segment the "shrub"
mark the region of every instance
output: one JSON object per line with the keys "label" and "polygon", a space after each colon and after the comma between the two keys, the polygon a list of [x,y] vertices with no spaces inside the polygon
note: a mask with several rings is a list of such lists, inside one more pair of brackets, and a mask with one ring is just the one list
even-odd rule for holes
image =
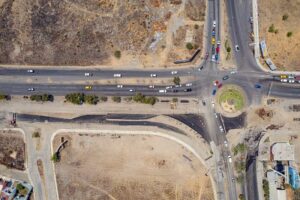
{"label": "shrub", "polygon": [[121,51],[118,50],[114,52],[114,56],[119,59],[121,58]]}
{"label": "shrub", "polygon": [[199,29],[199,25],[197,24],[195,24],[194,27],[195,29]]}
{"label": "shrub", "polygon": [[231,51],[231,47],[227,47],[226,50],[229,54]]}
{"label": "shrub", "polygon": [[59,161],[59,157],[58,153],[55,152],[52,156],[51,159],[53,162],[58,162]]}
{"label": "shrub", "polygon": [[86,95],[84,98],[85,103],[91,104],[92,105],[96,105],[99,101],[99,97],[95,95]]}
{"label": "shrub", "polygon": [[173,98],[172,101],[173,102],[175,103],[178,102],[178,98]]}
{"label": "shrub", "polygon": [[121,97],[117,96],[113,96],[112,99],[114,102],[120,103],[121,101]]}
{"label": "shrub", "polygon": [[40,133],[38,131],[34,131],[36,132],[33,132],[32,137],[35,138],[39,138],[40,137]]}
{"label": "shrub", "polygon": [[180,85],[181,79],[180,81],[180,77],[174,77],[173,81],[175,85]]}
{"label": "shrub", "polygon": [[49,94],[41,94],[43,95],[39,94],[35,94],[37,95],[31,95],[30,98],[31,101],[35,101],[40,102],[40,101],[42,102],[51,101],[51,103],[54,99],[53,95]]}
{"label": "shrub", "polygon": [[186,47],[188,50],[192,50],[194,48],[192,44],[192,42],[191,44],[190,42],[186,44]]}
{"label": "shrub", "polygon": [[279,31],[277,28],[274,33],[277,34]]}
{"label": "shrub", "polygon": [[239,194],[239,200],[245,200],[245,196],[243,194]]}
{"label": "shrub", "polygon": [[81,105],[83,102],[84,104],[84,99],[85,95],[82,93],[70,93],[72,94],[67,94],[65,97],[65,99],[69,102],[70,102],[74,104]]}
{"label": "shrub", "polygon": [[287,37],[291,37],[293,33],[292,32],[288,32],[287,35]]}
{"label": "shrub", "polygon": [[0,93],[0,100],[9,100],[9,95],[4,94]]}
{"label": "shrub", "polygon": [[269,27],[268,32],[272,33],[275,32],[275,28],[274,24],[273,24]]}
{"label": "shrub", "polygon": [[289,15],[288,17],[288,14],[284,14],[282,17],[282,21],[283,19],[284,21],[288,19]]}
{"label": "shrub", "polygon": [[105,96],[101,96],[100,99],[101,102],[105,102],[109,99]]}
{"label": "shrub", "polygon": [[263,179],[263,184],[264,196],[266,200],[270,199],[269,198],[269,184],[267,180]]}
{"label": "shrub", "polygon": [[147,97],[144,95],[140,93],[137,93],[132,99],[136,102],[148,104],[153,105],[156,103],[157,99],[156,97]]}

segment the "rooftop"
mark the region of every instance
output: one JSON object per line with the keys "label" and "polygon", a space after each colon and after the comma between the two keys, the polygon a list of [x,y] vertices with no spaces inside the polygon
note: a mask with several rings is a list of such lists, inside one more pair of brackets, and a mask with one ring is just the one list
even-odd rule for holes
{"label": "rooftop", "polygon": [[276,161],[294,161],[295,159],[294,152],[295,150],[294,145],[292,145],[288,143],[276,143],[272,145],[272,152],[273,160]]}

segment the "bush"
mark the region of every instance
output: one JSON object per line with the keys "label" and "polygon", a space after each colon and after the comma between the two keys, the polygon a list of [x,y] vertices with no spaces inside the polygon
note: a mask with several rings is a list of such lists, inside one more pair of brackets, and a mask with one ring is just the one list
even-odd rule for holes
{"label": "bush", "polygon": [[292,32],[288,32],[287,35],[287,37],[291,37],[293,33]]}
{"label": "bush", "polygon": [[268,32],[272,33],[275,32],[275,28],[274,24],[273,24],[269,27]]}
{"label": "bush", "polygon": [[229,54],[231,51],[231,47],[227,47],[226,50]]}
{"label": "bush", "polygon": [[44,102],[48,101],[53,102],[54,98],[53,95],[49,94],[43,94],[41,95],[37,94],[35,95],[31,95],[30,98],[31,101]]}
{"label": "bush", "polygon": [[39,138],[40,137],[40,133],[38,131],[34,131],[36,132],[33,132],[32,137],[35,138]]}
{"label": "bush", "polygon": [[83,93],[70,93],[72,94],[67,94],[65,97],[65,99],[69,102],[73,103],[74,104],[81,105],[83,102],[84,104],[85,96]]}
{"label": "bush", "polygon": [[121,58],[121,51],[118,50],[114,52],[114,56],[119,59]]}
{"label": "bush", "polygon": [[239,200],[245,200],[245,196],[243,194],[239,194]]}
{"label": "bush", "polygon": [[101,96],[103,97],[100,97],[100,101],[103,102],[105,102],[109,99],[105,96]]}
{"label": "bush", "polygon": [[58,162],[59,161],[59,157],[58,153],[55,152],[52,156],[51,159],[53,162]]}
{"label": "bush", "polygon": [[192,42],[191,44],[190,42],[186,44],[186,47],[188,50],[192,50],[194,48],[192,44]]}
{"label": "bush", "polygon": [[132,99],[136,102],[148,104],[153,105],[156,103],[157,99],[156,97],[147,97],[144,95],[140,93],[137,93]]}
{"label": "bush", "polygon": [[134,98],[131,97],[126,97],[123,99],[127,102],[133,101],[131,100]]}
{"label": "bush", "polygon": [[197,24],[195,24],[194,27],[195,29],[199,29],[199,25]]}
{"label": "bush", "polygon": [[279,30],[277,28],[274,33],[277,34],[278,34]]}
{"label": "bush", "polygon": [[180,85],[181,79],[180,81],[180,77],[174,77],[173,81],[175,85]]}
{"label": "bush", "polygon": [[99,101],[99,97],[95,95],[86,95],[84,98],[84,102],[92,105],[96,105]]}
{"label": "bush", "polygon": [[9,96],[4,94],[0,94],[0,100],[9,100]]}
{"label": "bush", "polygon": [[267,180],[265,179],[263,179],[263,184],[264,196],[266,200],[269,200],[269,184]]}
{"label": "bush", "polygon": [[172,101],[174,103],[178,102],[178,98],[173,98]]}
{"label": "bush", "polygon": [[288,14],[284,14],[282,17],[282,21],[283,19],[284,21],[288,19],[289,15],[288,17]]}
{"label": "bush", "polygon": [[234,155],[237,155],[240,151],[240,153],[244,153],[247,149],[247,146],[245,144],[241,143],[237,144],[233,149]]}
{"label": "bush", "polygon": [[112,97],[112,100],[115,102],[120,103],[121,101],[121,97],[117,96],[113,96],[115,97]]}

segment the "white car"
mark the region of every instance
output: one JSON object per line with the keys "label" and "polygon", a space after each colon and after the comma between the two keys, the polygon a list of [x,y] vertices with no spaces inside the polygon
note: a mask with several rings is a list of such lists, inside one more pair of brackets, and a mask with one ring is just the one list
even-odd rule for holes
{"label": "white car", "polygon": [[187,83],[186,86],[188,87],[192,86],[192,83]]}
{"label": "white car", "polygon": [[117,88],[123,88],[123,85],[117,85]]}
{"label": "white car", "polygon": [[281,82],[287,83],[289,81],[286,79],[281,79]]}
{"label": "white car", "polygon": [[230,155],[228,155],[228,159],[229,163],[232,163],[232,159]]}
{"label": "white car", "polygon": [[213,27],[216,27],[216,21],[214,19],[213,23]]}
{"label": "white car", "polygon": [[173,87],[171,86],[167,86],[166,89],[171,89]]}
{"label": "white car", "polygon": [[168,91],[164,90],[159,90],[159,93],[166,93]]}
{"label": "white car", "polygon": [[230,74],[236,74],[238,72],[234,71],[231,71]]}
{"label": "white car", "polygon": [[213,53],[211,60],[211,61],[215,61],[215,55]]}
{"label": "white car", "polygon": [[235,50],[237,53],[240,49],[238,45],[235,45]]}
{"label": "white car", "polygon": [[157,74],[150,74],[150,77],[157,77]]}
{"label": "white car", "polygon": [[153,85],[149,85],[149,88],[155,88],[155,86]]}
{"label": "white car", "polygon": [[92,73],[86,73],[83,75],[87,77],[92,76]]}
{"label": "white car", "polygon": [[29,88],[26,90],[30,91],[34,91],[36,89],[33,88]]}
{"label": "white car", "polygon": [[211,102],[212,106],[213,108],[214,106],[215,105],[213,101]]}
{"label": "white car", "polygon": [[34,70],[32,69],[27,70],[28,73],[34,73]]}
{"label": "white car", "polygon": [[224,143],[225,147],[228,147],[228,143],[225,139]]}
{"label": "white car", "polygon": [[220,45],[221,43],[221,41],[217,41],[217,44]]}
{"label": "white car", "polygon": [[114,74],[113,77],[117,78],[121,78],[123,76],[120,74]]}
{"label": "white car", "polygon": [[171,74],[174,75],[178,73],[178,71],[172,71]]}
{"label": "white car", "polygon": [[134,92],[136,90],[133,89],[129,89],[129,92]]}
{"label": "white car", "polygon": [[183,86],[180,84],[179,85],[175,85],[176,88],[181,87]]}
{"label": "white car", "polygon": [[295,83],[295,80],[293,79],[289,79],[288,82],[291,83]]}
{"label": "white car", "polygon": [[224,132],[224,130],[221,124],[219,127],[219,128],[222,133]]}
{"label": "white car", "polygon": [[216,119],[217,117],[218,119],[218,117],[217,113],[214,113]]}

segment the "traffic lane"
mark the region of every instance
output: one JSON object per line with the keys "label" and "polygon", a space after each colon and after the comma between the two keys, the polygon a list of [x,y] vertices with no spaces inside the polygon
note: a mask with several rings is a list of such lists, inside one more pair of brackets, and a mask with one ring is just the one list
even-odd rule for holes
{"label": "traffic lane", "polygon": [[144,70],[94,70],[89,69],[83,70],[68,70],[60,69],[62,70],[42,69],[34,69],[34,72],[32,73],[27,72],[27,69],[16,69],[0,68],[0,75],[3,76],[5,75],[10,76],[33,76],[31,77],[38,76],[76,76],[85,77],[85,73],[90,73],[92,78],[94,76],[101,77],[110,78],[114,78],[114,74],[121,74],[122,77],[150,77],[152,73],[153,74],[156,74],[158,78],[159,77],[163,77],[184,76],[188,76],[192,74],[195,70],[195,68],[193,67],[188,67],[184,69],[157,70],[146,71]]}
{"label": "traffic lane", "polygon": [[[52,84],[46,85],[31,84],[25,83],[27,84],[0,84],[0,92],[12,95],[27,95],[36,94],[47,93],[55,95],[64,95],[70,93],[76,92],[80,92],[90,94],[101,94],[110,95],[117,96],[115,95],[126,96],[131,96],[138,92],[146,95],[155,96],[194,96],[199,88],[194,85],[190,87],[182,86],[184,87],[168,89],[164,86],[159,86],[155,88],[149,88],[146,86],[136,86],[138,85],[130,86],[123,86],[123,88],[119,88],[114,85],[98,85],[92,86],[92,88],[88,90],[84,89],[86,85],[56,85]],[[189,87],[193,90],[188,92],[183,90],[187,90]],[[29,88],[34,88],[34,91],[28,91]],[[164,90],[163,92],[159,92],[159,90]],[[174,90],[178,90],[175,93]]]}
{"label": "traffic lane", "polygon": [[269,91],[268,90],[268,95],[276,97],[293,98],[300,98],[300,86],[298,86],[294,84],[289,84],[277,83],[273,83],[271,87]]}

